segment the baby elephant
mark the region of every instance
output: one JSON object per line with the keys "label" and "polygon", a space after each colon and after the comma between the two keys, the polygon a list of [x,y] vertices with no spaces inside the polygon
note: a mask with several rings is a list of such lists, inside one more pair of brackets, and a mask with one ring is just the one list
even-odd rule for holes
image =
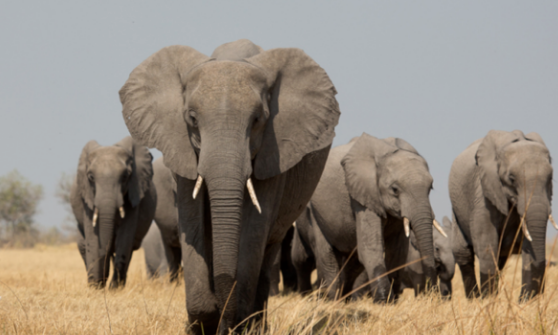
{"label": "baby elephant", "polygon": [[152,157],[147,148],[135,142],[129,136],[112,146],[101,146],[95,141],[88,142],[83,149],[79,161],[77,175],[71,190],[71,201],[72,209],[77,221],[81,237],[78,243],[79,250],[86,266],[88,281],[91,286],[104,287],[108,278],[110,266],[110,259],[113,259],[114,273],[110,287],[115,288],[125,285],[127,272],[133,250],[138,249],[152,222],[155,212],[157,198],[152,179]]}
{"label": "baby elephant", "polygon": [[[451,221],[447,217],[443,217],[443,225],[444,236],[437,230],[433,230],[433,240],[434,244],[436,272],[439,280],[439,286],[441,297],[451,298],[452,290],[452,281],[455,270],[455,260],[452,251],[451,239],[452,225]],[[417,288],[424,279],[423,269],[421,263],[417,261],[421,258],[415,235],[411,231],[409,249],[407,259],[407,263],[414,263],[401,270],[401,291],[405,288],[413,288],[416,296],[419,293]]]}

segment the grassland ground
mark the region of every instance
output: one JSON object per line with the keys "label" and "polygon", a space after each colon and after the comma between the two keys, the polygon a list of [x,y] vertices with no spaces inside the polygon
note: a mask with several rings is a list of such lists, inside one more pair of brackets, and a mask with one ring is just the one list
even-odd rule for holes
{"label": "grassland ground", "polygon": [[[163,280],[146,280],[143,250],[135,252],[131,263],[126,288],[114,291],[87,288],[84,266],[75,244],[56,247],[39,246],[32,249],[0,249],[0,333],[5,334],[184,334],[186,321],[184,284],[175,285]],[[267,313],[268,324],[265,334],[486,334],[551,334],[558,333],[558,267],[548,267],[545,294],[527,303],[519,304],[518,299],[521,280],[521,259],[513,256],[501,275],[499,295],[490,298],[469,300],[465,299],[459,270],[453,280],[454,296],[451,301],[443,301],[436,293],[415,298],[412,291],[407,290],[398,303],[387,305],[374,304],[368,299],[348,303],[326,301],[314,295],[303,297],[297,294],[288,294],[270,298]],[[246,334],[262,334],[263,329],[238,329]]]}

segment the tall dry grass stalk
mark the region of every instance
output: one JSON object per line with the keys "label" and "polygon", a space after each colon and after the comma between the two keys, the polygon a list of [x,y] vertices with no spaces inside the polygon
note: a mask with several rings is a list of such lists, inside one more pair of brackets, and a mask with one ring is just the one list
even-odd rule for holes
{"label": "tall dry grass stalk", "polygon": [[[126,288],[114,292],[87,288],[84,266],[75,244],[61,247],[39,247],[27,250],[0,250],[0,333],[4,334],[184,334],[186,320],[184,284],[177,287],[162,280],[151,281],[146,279],[142,250],[134,252]],[[443,301],[435,294],[415,298],[412,291],[406,291],[398,303],[387,305],[374,304],[368,299],[350,303],[326,301],[314,295],[304,297],[294,294],[270,298],[267,313],[268,324],[266,334],[484,334],[549,334],[558,333],[558,267],[550,267],[547,273],[545,294],[526,303],[518,304],[521,281],[521,260],[516,256],[512,256],[501,275],[499,295],[481,300],[465,300],[461,277],[458,269],[453,282],[455,295],[451,301]],[[249,334],[264,334],[263,329],[251,327],[236,330]]]}

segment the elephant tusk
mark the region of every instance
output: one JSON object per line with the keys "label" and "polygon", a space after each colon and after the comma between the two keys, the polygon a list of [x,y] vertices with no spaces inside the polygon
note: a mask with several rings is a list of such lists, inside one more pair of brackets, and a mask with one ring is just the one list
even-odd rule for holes
{"label": "elephant tusk", "polygon": [[410,234],[410,223],[408,218],[404,217],[403,220],[404,228],[406,237],[408,238]]}
{"label": "elephant tusk", "polygon": [[549,215],[549,219],[554,227],[554,228],[558,230],[558,226],[556,222],[554,220],[552,216],[553,215]]}
{"label": "elephant tusk", "polygon": [[443,229],[437,221],[438,220],[434,219],[433,222],[434,227],[439,231],[441,235],[442,235],[446,238],[448,238],[447,234],[445,233]]}
{"label": "elephant tusk", "polygon": [[95,227],[96,226],[96,222],[98,217],[98,208],[95,208],[93,215],[92,222],[93,227]]}
{"label": "elephant tusk", "polygon": [[195,199],[201,187],[203,181],[203,177],[200,175],[198,175],[198,176],[193,193],[193,199]]}
{"label": "elephant tusk", "polygon": [[526,221],[522,219],[522,221],[521,223],[524,235],[530,242],[532,242],[532,238],[527,228],[527,226]]}
{"label": "elephant tusk", "polygon": [[261,214],[261,208],[258,201],[253,185],[250,178],[247,181],[247,187],[252,201],[254,205],[257,209],[260,214]]}
{"label": "elephant tusk", "polygon": [[125,211],[122,205],[121,207],[119,207],[120,218],[121,216],[122,220],[125,216]]}

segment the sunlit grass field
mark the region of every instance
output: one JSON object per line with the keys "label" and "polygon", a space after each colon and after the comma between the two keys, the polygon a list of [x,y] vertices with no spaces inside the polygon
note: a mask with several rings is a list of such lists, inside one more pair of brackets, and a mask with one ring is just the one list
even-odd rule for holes
{"label": "sunlit grass field", "polygon": [[[39,246],[28,250],[0,249],[0,334],[187,334],[187,317],[185,309],[185,293],[183,282],[177,286],[162,280],[151,281],[146,279],[142,249],[134,253],[126,288],[117,291],[97,290],[87,287],[84,266],[75,244],[58,247]],[[544,295],[527,303],[519,304],[518,300],[521,278],[521,259],[513,256],[502,273],[499,296],[480,300],[465,300],[460,274],[457,269],[454,281],[454,295],[451,301],[443,301],[435,294],[415,298],[412,291],[407,291],[398,303],[386,306],[373,304],[369,299],[349,303],[324,301],[315,295],[304,297],[292,294],[270,298],[267,314],[268,325],[265,334],[517,334],[558,334],[558,267],[548,267],[546,291]],[[237,329],[239,333],[262,334],[264,330],[259,329]]]}

